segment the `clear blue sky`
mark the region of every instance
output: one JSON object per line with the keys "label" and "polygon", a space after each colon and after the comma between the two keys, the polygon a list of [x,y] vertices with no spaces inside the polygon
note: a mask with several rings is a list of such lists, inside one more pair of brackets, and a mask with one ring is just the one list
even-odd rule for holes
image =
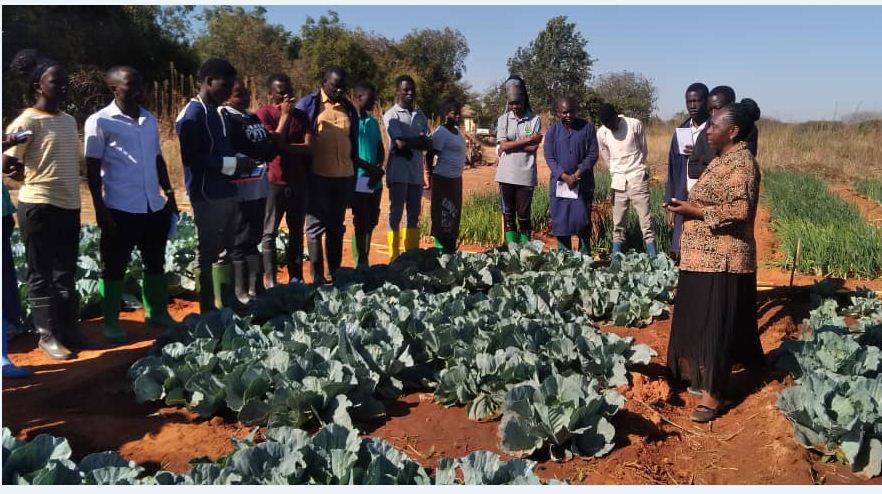
{"label": "clear blue sky", "polygon": [[761,6],[431,6],[267,6],[269,20],[297,33],[308,15],[316,18],[330,9],[337,11],[343,23],[395,39],[416,28],[448,26],[460,30],[468,40],[471,52],[466,61],[465,80],[480,91],[507,76],[506,62],[518,46],[527,45],[553,16],[566,14],[588,40],[588,51],[596,60],[594,75],[625,69],[642,73],[652,80],[658,89],[658,114],[666,119],[682,109],[684,88],[694,81],[703,81],[710,87],[721,84],[733,85],[739,97],[756,98],[766,116],[792,121],[834,118],[857,110],[882,112],[882,6],[855,7]]}

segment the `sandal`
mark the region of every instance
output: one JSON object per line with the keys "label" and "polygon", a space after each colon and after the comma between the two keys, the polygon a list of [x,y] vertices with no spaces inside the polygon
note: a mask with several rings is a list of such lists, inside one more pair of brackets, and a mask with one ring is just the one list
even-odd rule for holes
{"label": "sandal", "polygon": [[690,416],[690,419],[695,422],[702,423],[710,422],[718,416],[718,414],[722,407],[712,408],[699,404],[694,410]]}

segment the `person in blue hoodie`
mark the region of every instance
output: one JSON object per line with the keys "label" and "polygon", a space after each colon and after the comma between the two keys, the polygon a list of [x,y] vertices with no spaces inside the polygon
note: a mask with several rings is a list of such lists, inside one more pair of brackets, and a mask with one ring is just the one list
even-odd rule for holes
{"label": "person in blue hoodie", "polygon": [[176,122],[187,191],[191,203],[198,236],[197,259],[200,312],[204,313],[224,307],[239,308],[232,286],[232,269],[226,255],[233,251],[237,226],[239,200],[238,189],[233,179],[250,175],[257,165],[253,159],[235,152],[227,131],[232,127],[227,116],[218,111],[218,107],[230,97],[237,73],[235,68],[226,60],[211,57],[199,68],[200,91],[196,98],[191,99],[178,116]]}
{"label": "person in blue hoodie", "polygon": [[[672,138],[669,152],[668,169],[664,202],[668,205],[673,197],[682,200],[688,199],[688,190],[696,180],[689,180],[687,168],[693,146],[692,144],[685,145],[684,154],[681,154],[676,132]],[[691,128],[694,143],[702,136],[710,115],[708,108],[708,88],[704,83],[696,82],[688,87],[685,94],[685,102],[689,118],[680,124],[677,128]],[[672,253],[675,259],[679,258],[680,246],[680,240],[683,224],[683,216],[667,211],[667,223],[673,229],[672,236]]]}

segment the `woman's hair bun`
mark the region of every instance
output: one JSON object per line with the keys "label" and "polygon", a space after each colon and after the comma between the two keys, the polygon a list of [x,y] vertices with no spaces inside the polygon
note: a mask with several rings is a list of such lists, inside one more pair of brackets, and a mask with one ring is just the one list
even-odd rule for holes
{"label": "woman's hair bun", "polygon": [[14,75],[21,78],[25,78],[32,82],[37,82],[47,69],[58,63],[38,50],[29,48],[18,51],[13,58],[10,64],[10,69]]}
{"label": "woman's hair bun", "polygon": [[760,119],[761,113],[760,108],[756,102],[752,99],[748,98],[745,98],[740,101],[740,104],[744,106],[747,113],[753,120],[755,122]]}

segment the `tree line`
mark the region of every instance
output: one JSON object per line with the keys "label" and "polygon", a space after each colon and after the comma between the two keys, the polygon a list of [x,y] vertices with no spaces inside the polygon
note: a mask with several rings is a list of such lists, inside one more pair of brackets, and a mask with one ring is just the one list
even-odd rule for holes
{"label": "tree line", "polygon": [[[5,69],[19,48],[36,48],[65,64],[72,73],[68,111],[80,120],[108,101],[100,70],[118,64],[135,65],[150,83],[166,81],[171,66],[179,74],[194,74],[201,61],[214,56],[226,57],[239,71],[240,76],[260,82],[271,73],[282,71],[290,75],[300,95],[318,86],[323,66],[334,64],[345,67],[352,81],[370,80],[379,88],[379,100],[385,105],[394,100],[393,80],[400,74],[410,74],[418,84],[418,105],[429,115],[438,115],[443,98],[453,97],[472,106],[479,120],[493,122],[505,106],[501,83],[510,74],[500,74],[500,82],[479,92],[463,80],[469,48],[468,39],[457,29],[415,29],[398,40],[344,25],[336,11],[306,20],[296,34],[269,20],[263,7],[221,6],[205,8],[198,12],[191,6],[56,6],[4,6],[2,59]],[[599,104],[605,100],[631,116],[647,120],[655,108],[655,88],[647,78],[636,72],[620,72],[593,77],[592,68],[596,60],[589,55],[587,40],[565,16],[552,17],[532,42],[517,49],[507,62],[509,73],[523,76],[529,88],[535,112],[552,111],[555,97],[569,93],[582,101],[584,113],[593,117]],[[28,87],[3,70],[4,123],[28,104]],[[193,33],[193,19],[201,20],[202,28]],[[193,87],[181,87],[183,93],[193,92]]]}

